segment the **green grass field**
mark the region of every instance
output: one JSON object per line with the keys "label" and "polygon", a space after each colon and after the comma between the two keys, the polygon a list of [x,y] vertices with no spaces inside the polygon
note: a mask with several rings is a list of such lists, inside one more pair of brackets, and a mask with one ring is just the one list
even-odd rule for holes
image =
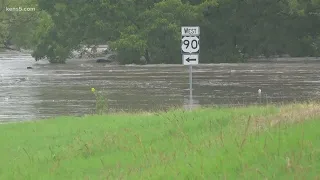
{"label": "green grass field", "polygon": [[62,117],[46,120],[22,123],[0,124],[0,140],[1,144],[0,153],[0,180],[13,180],[17,179],[26,180],[40,180],[121,179],[226,179],[320,179],[320,105],[310,103],[308,104],[294,104],[278,107],[274,106],[231,108],[201,108],[191,112],[180,110],[172,110],[168,112],[131,114],[120,113],[101,116],[71,117]]}

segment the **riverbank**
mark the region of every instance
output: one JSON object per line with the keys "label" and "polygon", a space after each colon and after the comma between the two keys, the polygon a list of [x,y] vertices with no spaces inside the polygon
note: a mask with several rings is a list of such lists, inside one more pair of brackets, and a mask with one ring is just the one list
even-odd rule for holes
{"label": "riverbank", "polygon": [[320,165],[320,143],[318,126],[320,126],[320,104],[294,104],[278,107],[274,106],[233,108],[201,108],[191,112],[187,112],[180,110],[173,110],[168,112],[131,114],[112,114],[104,116],[68,117],[62,117],[48,120],[11,124],[4,124],[0,126],[0,139],[2,144],[0,150],[0,179],[62,179],[223,179],[316,179]]}
{"label": "riverbank", "polygon": [[259,58],[252,58],[247,60],[248,63],[319,63],[320,61],[320,57],[271,57],[269,58],[261,57]]}
{"label": "riverbank", "polygon": [[[96,62],[98,58],[99,59],[103,59],[107,64],[111,64],[116,65],[121,64],[117,60],[116,53],[112,53],[108,46],[109,45],[99,45],[95,48],[91,47],[92,48],[85,48],[81,50],[72,52],[72,55],[66,63],[75,61],[73,60],[91,62]],[[288,55],[282,55],[284,56],[264,57],[262,56],[258,57],[250,58],[245,61],[245,63],[319,63],[320,61],[320,57],[291,57]],[[23,49],[19,50],[11,49],[6,49],[2,47],[0,47],[0,53],[9,53],[7,52],[17,54],[15,53],[30,54],[31,56],[32,50],[27,50]],[[147,65],[146,63],[142,63],[139,65]],[[199,66],[200,65],[205,65],[200,62]],[[212,64],[217,64],[215,63],[209,63]],[[133,65],[131,64],[126,64],[129,65]],[[155,65],[157,64],[153,64],[151,65]]]}

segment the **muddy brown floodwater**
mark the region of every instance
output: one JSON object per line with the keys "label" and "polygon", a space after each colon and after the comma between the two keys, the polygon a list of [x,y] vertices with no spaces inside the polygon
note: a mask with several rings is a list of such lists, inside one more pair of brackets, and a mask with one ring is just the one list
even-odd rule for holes
{"label": "muddy brown floodwater", "polygon": [[[59,65],[49,64],[45,61],[37,62],[28,54],[9,52],[0,54],[0,122],[30,120],[65,115],[82,115],[91,113],[95,102],[94,97],[90,90],[93,86],[98,90],[105,89],[108,93],[109,105],[111,110],[122,110],[126,111],[163,109],[173,106],[182,106],[188,103],[189,90],[188,67],[180,65],[147,65],[143,66],[133,65],[123,66],[99,64],[93,61],[72,59],[66,64]],[[212,65],[202,64],[193,68],[193,87],[194,103],[201,105],[213,105],[248,104],[260,102],[257,93],[258,89],[262,90],[262,102],[288,102],[297,100],[320,99],[320,63],[249,63],[247,64],[216,64]],[[26,69],[30,65],[34,69]]]}

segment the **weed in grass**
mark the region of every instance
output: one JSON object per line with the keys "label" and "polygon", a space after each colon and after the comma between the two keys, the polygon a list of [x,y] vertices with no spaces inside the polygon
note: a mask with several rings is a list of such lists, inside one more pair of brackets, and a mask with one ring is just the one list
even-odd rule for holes
{"label": "weed in grass", "polygon": [[245,143],[248,137],[248,133],[249,127],[251,121],[251,117],[250,115],[247,121],[246,128],[245,126],[245,131],[243,136],[244,136],[240,146],[241,151],[242,150]]}
{"label": "weed in grass", "polygon": [[33,163],[33,158],[31,158],[30,154],[28,152],[25,148],[22,148],[26,155],[28,156],[30,163]]}
{"label": "weed in grass", "polygon": [[96,101],[95,109],[95,113],[100,115],[104,114],[108,112],[108,108],[107,95],[106,93],[102,91],[98,91],[94,88],[91,88],[91,92],[95,95]]}

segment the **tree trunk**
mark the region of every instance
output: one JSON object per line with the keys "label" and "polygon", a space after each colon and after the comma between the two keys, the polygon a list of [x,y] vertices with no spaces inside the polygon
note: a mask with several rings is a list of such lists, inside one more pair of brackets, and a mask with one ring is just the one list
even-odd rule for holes
{"label": "tree trunk", "polygon": [[145,54],[146,64],[149,64],[150,62],[150,58],[149,53],[147,48],[145,51]]}

